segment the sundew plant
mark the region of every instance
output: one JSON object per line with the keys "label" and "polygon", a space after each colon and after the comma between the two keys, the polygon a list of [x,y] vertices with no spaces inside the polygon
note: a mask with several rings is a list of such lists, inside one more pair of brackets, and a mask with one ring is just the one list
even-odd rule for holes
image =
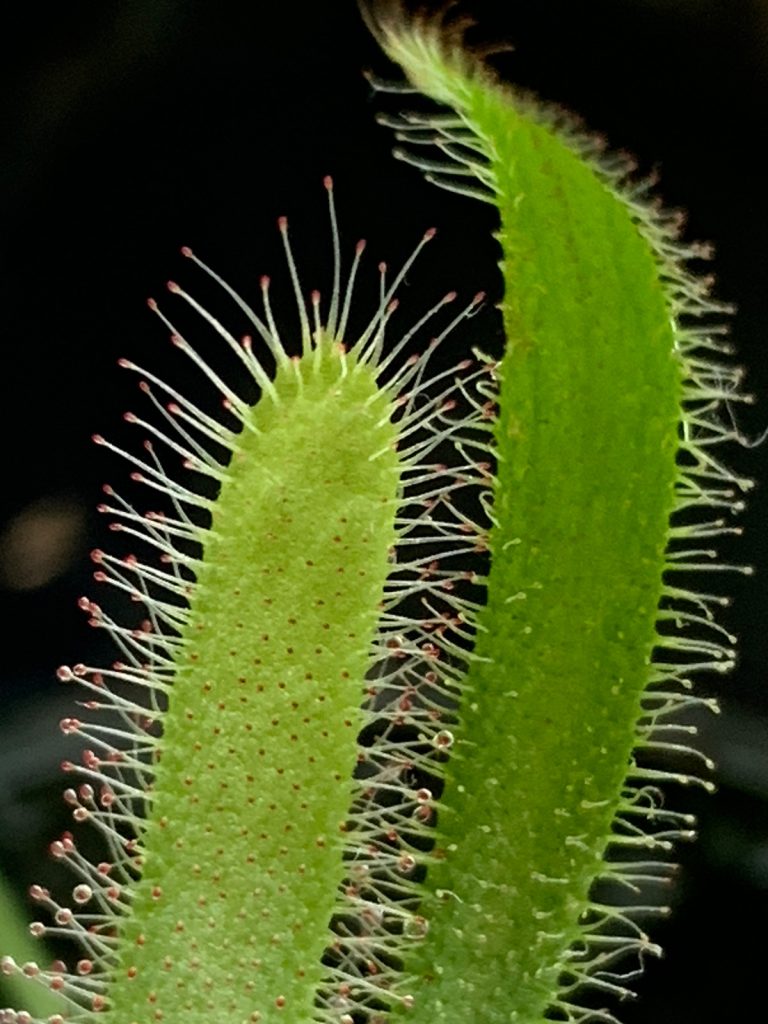
{"label": "sundew plant", "polygon": [[[706,253],[677,239],[675,216],[658,211],[622,160],[606,155],[559,113],[502,84],[465,44],[465,23],[445,17],[410,17],[394,3],[366,16],[383,49],[435,107],[382,116],[398,135],[398,154],[444,187],[495,205],[499,216],[505,352],[491,360],[472,320],[484,296],[430,296],[414,322],[402,322],[397,291],[435,231],[415,231],[416,247],[400,269],[378,265],[379,299],[359,330],[354,282],[368,269],[362,242],[348,251],[337,224],[331,179],[326,177],[332,278],[331,294],[306,293],[285,217],[279,221],[297,316],[288,338],[267,277],[255,297],[242,297],[187,248],[190,268],[221,290],[222,312],[209,312],[179,283],[152,309],[223,407],[215,416],[150,369],[122,360],[137,375],[144,405],[126,417],[141,430],[144,446],[118,451],[147,496],[140,507],[108,485],[102,509],[136,549],[128,556],[95,550],[96,576],[143,607],[140,624],[115,622],[96,600],[83,598],[84,612],[115,642],[114,664],[63,666],[58,675],[79,691],[81,707],[60,724],[84,748],[65,795],[74,819],[101,831],[106,854],[95,864],[79,851],[75,829],[51,843],[51,854],[71,866],[74,885],[65,899],[33,885],[41,913],[32,935],[75,940],[72,963],[2,960],[4,974],[28,978],[26,1008],[0,1010],[2,1024],[231,1022],[237,1024],[380,1024],[402,1017],[416,1024],[614,1022],[645,957],[658,952],[649,918],[662,912],[675,841],[693,834],[693,818],[664,806],[663,786],[711,783],[687,713],[717,705],[695,691],[698,675],[731,668],[734,641],[717,621],[719,587],[690,588],[691,573],[738,568],[713,561],[713,542],[730,532],[749,484],[723,465],[718,448],[735,435],[722,407],[743,398],[722,329],[724,309],[685,265]],[[473,353],[445,371],[433,356],[458,325],[472,337]],[[218,340],[223,358],[203,357],[186,324]],[[252,325],[244,338],[226,327],[227,308]]]}

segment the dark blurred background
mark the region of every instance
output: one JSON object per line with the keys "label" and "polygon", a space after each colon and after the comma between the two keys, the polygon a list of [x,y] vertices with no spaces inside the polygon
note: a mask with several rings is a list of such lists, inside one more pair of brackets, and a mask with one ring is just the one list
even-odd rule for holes
{"label": "dark blurred background", "polygon": [[[196,292],[200,278],[177,251],[188,243],[240,291],[254,298],[259,274],[275,270],[275,293],[286,284],[274,218],[288,213],[308,286],[328,286],[328,235],[322,175],[334,174],[341,227],[349,247],[362,234],[369,240],[371,281],[377,259],[402,260],[425,228],[436,224],[441,233],[408,282],[415,313],[454,286],[468,297],[481,287],[498,297],[492,210],[439,191],[390,156],[391,135],[373,122],[377,110],[407,107],[408,97],[375,98],[362,70],[395,76],[363,26],[352,0],[332,3],[174,0],[74,0],[47,9],[17,4],[0,42],[0,292],[4,312],[0,415],[3,461],[0,492],[0,865],[22,894],[32,881],[55,880],[46,844],[70,822],[61,801],[60,758],[77,755],[55,727],[75,696],[54,681],[60,663],[111,659],[109,648],[75,605],[81,593],[94,594],[88,550],[114,544],[95,508],[103,481],[122,482],[127,468],[89,440],[95,431],[134,445],[120,415],[135,403],[137,381],[115,364],[125,354],[170,376],[179,372],[162,328],[143,303],[177,275]],[[515,44],[496,64],[511,79],[578,113],[614,147],[636,154],[642,172],[659,171],[664,202],[688,210],[687,237],[716,243],[717,294],[739,307],[732,331],[757,405],[738,409],[740,428],[753,438],[768,424],[765,147],[768,140],[768,3],[763,0],[621,0],[503,4],[478,0],[465,6],[482,24],[479,36]],[[718,763],[718,795],[670,797],[699,813],[700,840],[683,849],[672,918],[653,929],[667,956],[648,966],[638,1003],[622,1011],[626,1024],[708,1024],[759,1013],[768,905],[768,499],[764,485],[749,502],[742,541],[722,545],[725,558],[755,565],[756,577],[711,580],[736,597],[726,622],[742,638],[739,669],[719,685],[723,714],[703,723],[703,746]],[[747,475],[768,480],[768,446],[730,452],[729,463]],[[498,326],[489,312],[455,342],[498,346]]]}

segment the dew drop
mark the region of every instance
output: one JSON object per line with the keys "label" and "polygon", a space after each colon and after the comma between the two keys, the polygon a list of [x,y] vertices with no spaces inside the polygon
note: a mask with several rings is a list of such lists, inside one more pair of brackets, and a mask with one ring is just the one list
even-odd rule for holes
{"label": "dew drop", "polygon": [[417,915],[406,920],[403,931],[407,937],[416,938],[422,938],[427,935],[429,928],[429,923],[425,918]]}
{"label": "dew drop", "polygon": [[411,854],[403,853],[398,859],[398,868],[401,873],[410,873],[416,866],[416,860]]}
{"label": "dew drop", "polygon": [[0,972],[5,976],[11,976],[17,971],[17,965],[13,957],[5,955],[0,960]]}
{"label": "dew drop", "polygon": [[91,887],[85,883],[81,883],[74,888],[72,894],[73,900],[80,905],[87,903],[92,898],[93,892]]}
{"label": "dew drop", "polygon": [[436,748],[446,750],[453,746],[454,740],[454,734],[448,730],[441,730],[433,736],[433,743]]}

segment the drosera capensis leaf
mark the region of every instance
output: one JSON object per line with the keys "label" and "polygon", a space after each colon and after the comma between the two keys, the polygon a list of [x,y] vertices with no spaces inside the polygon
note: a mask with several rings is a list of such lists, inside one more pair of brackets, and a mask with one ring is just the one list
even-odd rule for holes
{"label": "drosera capensis leaf", "polygon": [[[349,1024],[348,1006],[366,1004],[394,969],[392,951],[417,942],[423,931],[414,901],[414,873],[429,855],[434,802],[415,780],[444,757],[450,704],[430,704],[430,691],[448,692],[466,654],[475,603],[461,594],[465,556],[483,544],[483,530],[453,503],[458,492],[478,493],[487,484],[488,408],[486,362],[430,373],[431,358],[442,339],[483,302],[479,295],[445,318],[456,293],[445,295],[396,338],[397,288],[434,231],[429,230],[393,280],[380,264],[380,299],[362,335],[348,338],[352,291],[365,243],[359,243],[344,284],[331,179],[326,179],[333,241],[333,287],[326,314],[319,292],[304,299],[284,217],[279,221],[298,310],[300,353],[292,356],[278,334],[266,277],[261,281],[262,309],[257,313],[188,249],[182,250],[246,313],[255,337],[237,338],[175,282],[168,289],[195,310],[240,362],[241,378],[205,359],[152,300],[171,337],[223,399],[226,411],[213,416],[175,387],[132,363],[151,408],[148,418],[127,414],[148,436],[140,457],[95,438],[127,459],[133,476],[166,510],[141,511],[107,486],[103,510],[137,550],[126,557],[95,551],[96,577],[141,603],[145,617],[138,627],[120,625],[88,597],[80,602],[94,625],[111,633],[120,659],[107,669],[80,664],[60,669],[60,678],[86,689],[86,716],[63,719],[62,731],[86,742],[81,765],[65,764],[81,781],[64,793],[77,822],[91,821],[103,834],[108,854],[103,863],[89,863],[68,832],[50,847],[76,874],[70,901],[59,902],[39,885],[31,893],[53,921],[32,924],[33,935],[75,938],[80,947],[75,969],[2,960],[4,973],[31,977],[62,994],[70,1010],[46,1018],[51,1023],[86,1021],[144,1024],[149,1021]],[[0,1021],[29,1024],[29,1014],[3,1009]],[[413,339],[434,334],[422,355],[413,354]],[[261,395],[254,405],[241,396],[254,383]],[[181,475],[165,470],[168,458],[185,464]]]}
{"label": "drosera capensis leaf", "polygon": [[734,639],[714,619],[725,597],[696,590],[690,573],[745,569],[716,562],[711,539],[740,529],[731,523],[750,484],[723,467],[712,447],[735,438],[722,404],[740,399],[740,371],[723,360],[722,306],[710,298],[708,281],[691,275],[685,264],[705,251],[678,241],[675,217],[659,211],[629,178],[625,161],[605,155],[563,115],[506,86],[465,45],[466,20],[450,14],[413,16],[397,1],[362,7],[386,54],[402,67],[412,87],[444,106],[432,115],[421,109],[381,118],[397,132],[400,156],[440,186],[493,203],[498,207],[506,351],[498,367],[500,382],[487,606],[478,613],[476,646],[455,730],[455,755],[446,767],[439,822],[440,839],[426,878],[422,910],[430,937],[403,962],[415,995],[411,1024],[614,1020],[614,1001],[630,995],[630,980],[647,954],[660,952],[646,931],[645,917],[660,912],[673,841],[694,834],[691,816],[665,808],[661,786],[699,782],[709,789],[709,762],[692,747],[694,728],[684,716],[695,707],[717,708],[713,700],[691,693],[691,676],[732,667]]}

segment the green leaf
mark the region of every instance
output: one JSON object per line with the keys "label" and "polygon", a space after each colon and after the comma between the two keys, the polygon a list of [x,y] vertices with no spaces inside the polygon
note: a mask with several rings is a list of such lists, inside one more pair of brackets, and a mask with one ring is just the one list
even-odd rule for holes
{"label": "green leaf", "polygon": [[[95,626],[108,629],[121,657],[110,669],[81,665],[59,669],[60,678],[88,690],[87,716],[62,721],[64,732],[88,743],[82,766],[64,765],[85,780],[64,794],[76,821],[95,824],[105,838],[110,859],[91,864],[69,832],[51,845],[53,856],[70,864],[77,878],[68,903],[33,885],[32,896],[54,921],[33,924],[35,935],[77,939],[80,955],[73,971],[3,958],[2,970],[15,981],[24,974],[63,994],[72,1008],[48,1021],[170,1021],[339,1021],[345,1005],[368,991],[356,982],[360,953],[354,938],[362,925],[377,932],[374,957],[421,926],[412,902],[412,842],[430,831],[423,812],[430,801],[402,783],[414,762],[440,757],[440,719],[421,707],[410,719],[421,723],[419,738],[395,751],[390,734],[406,690],[430,662],[418,648],[407,654],[401,634],[423,639],[458,569],[430,581],[426,566],[442,552],[470,550],[478,536],[449,506],[453,492],[478,486],[474,463],[457,448],[437,467],[432,453],[458,435],[467,447],[484,441],[488,429],[466,383],[454,399],[453,371],[429,372],[438,343],[482,301],[478,296],[440,327],[422,355],[408,353],[414,337],[435,323],[457,296],[450,292],[390,342],[398,287],[434,231],[428,231],[393,281],[380,267],[380,298],[361,334],[348,338],[353,285],[365,244],[359,242],[344,285],[332,187],[327,178],[333,243],[333,290],[323,320],[319,295],[303,296],[284,218],[279,221],[298,310],[301,356],[289,356],[278,334],[266,278],[261,283],[263,309],[258,314],[188,250],[183,252],[217,282],[247,317],[256,337],[239,340],[174,282],[168,288],[206,321],[236,364],[222,375],[152,302],[178,346],[224,401],[226,410],[215,417],[154,375],[129,362],[154,410],[152,417],[126,416],[149,435],[141,456],[122,451],[98,435],[95,442],[122,454],[164,510],[140,511],[109,487],[102,510],[138,549],[127,557],[94,551],[98,579],[125,592],[143,607],[139,625],[119,625],[88,598],[81,602]],[[405,822],[402,836],[385,839],[395,814]],[[166,470],[167,457],[184,460],[184,476]],[[29,1024],[32,1019],[9,1009],[1,1020]],[[358,738],[367,731],[377,744],[370,757]],[[392,965],[382,961],[377,984],[392,975]],[[254,404],[240,396],[256,387],[262,395]],[[421,612],[405,614],[413,600],[426,602]],[[389,927],[388,907],[399,926],[395,935]],[[442,649],[436,634],[429,651]]]}
{"label": "green leaf", "polygon": [[[642,880],[663,881],[665,865],[646,862],[692,832],[692,818],[663,809],[657,782],[697,782],[697,756],[679,712],[710,701],[689,694],[691,672],[731,668],[734,642],[711,621],[718,599],[669,580],[674,569],[711,569],[710,551],[699,549],[699,538],[733,531],[712,509],[738,510],[734,492],[749,487],[711,457],[711,445],[729,437],[714,408],[738,385],[738,373],[708,356],[721,347],[709,317],[722,311],[682,263],[698,251],[678,244],[670,226],[614,164],[558,114],[503,86],[463,45],[464,24],[444,18],[408,18],[396,4],[370,22],[386,51],[420,91],[452,109],[434,114],[408,113],[387,119],[406,146],[397,152],[442,186],[495,203],[500,217],[506,351],[499,367],[500,387],[488,603],[478,614],[478,633],[440,808],[438,863],[428,873],[422,911],[430,926],[429,938],[403,965],[412,980],[414,1024],[454,1021],[614,1020],[609,1010],[587,1010],[585,986],[619,997],[628,994],[626,956],[658,952],[642,920],[657,908],[658,893],[641,891]],[[597,894],[592,886],[601,877],[615,884]],[[658,761],[659,751],[680,759]]]}

